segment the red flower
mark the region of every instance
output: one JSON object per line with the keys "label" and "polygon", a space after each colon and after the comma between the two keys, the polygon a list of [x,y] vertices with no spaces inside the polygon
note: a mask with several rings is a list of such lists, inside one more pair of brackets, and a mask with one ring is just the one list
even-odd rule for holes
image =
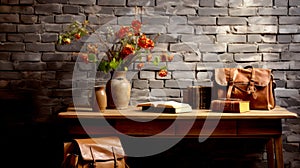
{"label": "red flower", "polygon": [[168,72],[166,69],[161,69],[158,73],[158,74],[160,77],[164,77],[167,76]]}
{"label": "red flower", "polygon": [[134,34],[136,34],[140,33],[141,26],[141,22],[137,20],[133,20],[131,26],[132,24],[133,31],[134,29]]}
{"label": "red flower", "polygon": [[151,49],[154,48],[154,42],[150,39],[146,37],[147,36],[143,34],[138,40],[138,45],[143,48],[147,49]]}
{"label": "red flower", "polygon": [[76,39],[80,39],[81,37],[80,33],[77,33],[74,35]]}
{"label": "red flower", "polygon": [[125,26],[121,27],[118,33],[117,32],[117,37],[121,39],[122,38],[123,38],[130,32],[129,27],[123,27]]}
{"label": "red flower", "polygon": [[135,49],[132,45],[128,44],[126,44],[123,48],[121,52],[121,57],[124,58],[130,54],[132,54],[136,51],[134,51]]}

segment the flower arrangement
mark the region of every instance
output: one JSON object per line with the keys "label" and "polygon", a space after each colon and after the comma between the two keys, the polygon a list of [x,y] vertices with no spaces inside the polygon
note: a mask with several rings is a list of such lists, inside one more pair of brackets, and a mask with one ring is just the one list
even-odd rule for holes
{"label": "flower arrangement", "polygon": [[[103,41],[103,36],[99,33],[98,33],[90,26],[88,21],[84,21],[82,24],[76,21],[72,23],[67,31],[59,35],[58,44],[66,45],[72,43],[72,41],[81,39],[81,37],[89,35],[96,34],[99,40],[99,43],[91,43],[87,45],[86,52],[81,52],[80,55],[84,62],[88,63],[92,62],[98,64],[97,70],[106,72],[118,70],[128,70],[128,66],[138,59],[142,60],[141,59],[144,54],[146,57],[145,61],[150,62],[151,60],[154,65],[158,66],[161,61],[165,62],[173,60],[173,56],[165,53],[152,59],[151,51],[155,46],[155,40],[159,35],[159,34],[152,40],[145,34],[141,32],[141,22],[137,20],[133,20],[130,26],[122,26],[119,30],[115,32],[111,27],[108,27],[108,32]],[[99,59],[99,49],[98,51],[99,44],[105,46],[106,50],[106,58]],[[166,66],[162,66],[157,74],[162,77],[167,76],[168,72]],[[144,66],[144,62],[137,63],[137,67],[140,71]]]}

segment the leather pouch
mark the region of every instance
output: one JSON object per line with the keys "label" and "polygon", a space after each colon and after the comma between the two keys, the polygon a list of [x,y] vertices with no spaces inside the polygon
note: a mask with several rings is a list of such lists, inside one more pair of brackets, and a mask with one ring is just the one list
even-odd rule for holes
{"label": "leather pouch", "polygon": [[254,110],[258,109],[265,110],[269,110],[273,109],[276,105],[274,90],[276,86],[275,82],[273,78],[273,75],[270,69],[258,68],[249,67],[247,68],[221,68],[215,69],[215,79],[213,89],[215,99],[224,98],[228,99],[235,98],[243,100],[250,101],[250,109]]}

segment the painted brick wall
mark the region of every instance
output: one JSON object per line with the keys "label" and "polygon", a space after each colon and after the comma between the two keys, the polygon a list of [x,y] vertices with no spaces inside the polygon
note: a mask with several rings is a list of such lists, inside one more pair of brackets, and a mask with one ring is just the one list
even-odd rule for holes
{"label": "painted brick wall", "polygon": [[[138,17],[143,23],[142,30],[148,34],[161,33],[155,52],[168,52],[175,55],[174,61],[167,63],[170,76],[163,78],[158,77],[156,68],[148,67],[130,76],[132,84],[132,97],[131,101],[133,105],[140,101],[165,99],[174,100],[182,100],[182,88],[192,85],[211,85],[214,67],[243,67],[247,65],[273,69],[277,87],[275,91],[277,104],[300,114],[300,97],[299,93],[300,81],[300,0],[155,0],[12,0],[0,0],[0,89],[17,93],[25,91],[32,94],[35,110],[32,116],[34,122],[43,123],[51,122],[56,115],[75,99],[80,99],[83,104],[88,104],[91,93],[88,89],[93,87],[95,76],[102,78],[104,74],[91,73],[92,67],[76,62],[77,56],[72,53],[80,51],[83,41],[67,46],[60,46],[56,45],[59,33],[64,31],[68,24],[76,20],[80,21],[89,20],[93,26],[100,27],[105,24],[118,25],[128,24],[135,17],[136,9],[140,10]],[[299,120],[284,120],[283,124],[284,128],[284,156],[286,167],[300,167],[299,152],[300,135]],[[73,78],[74,67],[79,69],[81,73],[76,73],[76,78]],[[6,95],[2,94],[2,100]]]}

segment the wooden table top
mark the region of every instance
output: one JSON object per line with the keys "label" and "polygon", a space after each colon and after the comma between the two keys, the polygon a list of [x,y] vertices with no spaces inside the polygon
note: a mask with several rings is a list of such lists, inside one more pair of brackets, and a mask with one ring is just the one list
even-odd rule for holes
{"label": "wooden table top", "polygon": [[112,109],[108,109],[104,112],[94,111],[90,108],[69,107],[66,112],[60,112],[58,115],[59,118],[66,119],[73,119],[77,118],[82,119],[95,119],[99,118],[99,119],[103,118],[108,119],[140,119],[209,119],[267,119],[288,119],[286,118],[294,119],[300,117],[295,113],[291,112],[284,108],[277,105],[274,109],[270,110],[252,110],[248,112],[242,113],[230,113],[212,112],[211,110],[205,109],[193,110],[192,112],[184,113],[172,114],[166,113],[150,112],[142,111],[140,107],[128,107],[127,109],[121,110]]}

